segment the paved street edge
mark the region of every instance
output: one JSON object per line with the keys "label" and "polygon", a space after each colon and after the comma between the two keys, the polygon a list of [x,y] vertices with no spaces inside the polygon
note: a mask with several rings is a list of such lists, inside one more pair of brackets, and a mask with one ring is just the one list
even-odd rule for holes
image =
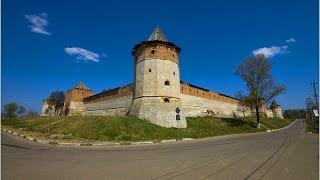
{"label": "paved street edge", "polygon": [[[19,133],[3,128],[1,128],[1,130],[26,139],[31,141],[36,142],[54,145],[67,145],[86,146],[101,146],[120,145],[136,145],[145,144],[143,145],[150,144],[169,143],[173,142],[182,141],[188,141],[195,140],[192,138],[184,138],[180,140],[174,139],[165,140],[157,141],[151,141],[131,142],[117,142],[97,143],[80,143],[64,142],[60,142],[49,140],[48,141],[44,140],[37,139],[21,134],[23,133]],[[276,129],[267,130],[266,132],[269,133],[276,131],[282,130],[290,127],[293,123],[297,121],[298,119],[295,120],[288,125],[282,128]],[[216,137],[231,136],[229,135],[223,135],[221,136],[214,136]],[[232,134],[235,135],[240,135],[247,134],[247,133],[244,133],[240,134]],[[254,133],[249,133],[250,134],[256,134]],[[212,138],[214,137],[210,137],[208,138]],[[260,133],[262,132],[257,132]]]}

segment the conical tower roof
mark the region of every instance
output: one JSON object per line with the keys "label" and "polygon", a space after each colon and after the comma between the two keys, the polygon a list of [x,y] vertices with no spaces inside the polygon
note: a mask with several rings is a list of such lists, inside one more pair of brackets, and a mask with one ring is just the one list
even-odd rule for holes
{"label": "conical tower roof", "polygon": [[273,99],[271,106],[272,107],[277,106],[281,106],[274,100]]}
{"label": "conical tower roof", "polygon": [[144,47],[148,45],[154,46],[156,44],[160,44],[174,48],[179,54],[181,52],[181,48],[180,48],[173,43],[168,41],[168,40],[163,33],[159,27],[158,25],[154,30],[150,37],[149,37],[147,41],[143,41],[135,45],[132,51],[132,53],[135,57],[135,54],[140,47]]}
{"label": "conical tower roof", "polygon": [[161,30],[159,26],[157,26],[149,38],[148,41],[159,41],[168,42],[167,38],[165,36]]}
{"label": "conical tower roof", "polygon": [[81,89],[91,91],[81,80],[76,86],[75,89]]}

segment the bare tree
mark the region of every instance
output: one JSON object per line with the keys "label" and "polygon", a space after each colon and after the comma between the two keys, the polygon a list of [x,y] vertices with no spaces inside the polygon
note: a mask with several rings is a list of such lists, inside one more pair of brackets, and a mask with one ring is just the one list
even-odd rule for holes
{"label": "bare tree", "polygon": [[26,108],[23,106],[13,102],[11,103],[5,104],[3,107],[3,117],[10,118],[18,117],[22,117],[26,112]]}
{"label": "bare tree", "polygon": [[247,96],[252,102],[256,111],[257,125],[258,129],[260,126],[260,115],[259,110],[263,105],[268,103],[272,99],[280,94],[284,92],[285,88],[281,86],[275,85],[274,80],[270,72],[271,64],[265,57],[264,55],[255,55],[257,56],[252,56],[246,59],[242,64],[238,65],[236,73],[245,81],[249,92]]}
{"label": "bare tree", "polygon": [[317,106],[317,105],[312,98],[311,99],[310,97],[306,99],[306,106],[307,110],[311,110],[318,109]]}
{"label": "bare tree", "polygon": [[318,110],[319,108],[318,109],[318,104],[310,97],[306,99],[306,119],[307,121],[311,121],[313,125],[314,123],[315,125],[315,121],[318,121],[318,117],[315,116],[314,111],[314,110]]}
{"label": "bare tree", "polygon": [[17,114],[16,113],[19,108],[19,105],[16,103],[12,102],[12,103],[5,104],[3,107],[3,111],[4,117],[9,118],[13,118],[17,116]]}
{"label": "bare tree", "polygon": [[245,113],[252,108],[252,103],[251,99],[248,99],[250,98],[242,94],[244,93],[240,92],[239,92],[234,96],[239,99],[239,101],[237,110],[243,113],[243,117],[246,117],[246,114]]}
{"label": "bare tree", "polygon": [[23,106],[20,105],[19,104],[18,109],[16,113],[18,116],[23,116],[26,112],[26,108]]}
{"label": "bare tree", "polygon": [[49,96],[49,98],[54,99],[56,101],[56,105],[58,105],[63,104],[65,99],[65,95],[63,91],[56,91],[52,92]]}

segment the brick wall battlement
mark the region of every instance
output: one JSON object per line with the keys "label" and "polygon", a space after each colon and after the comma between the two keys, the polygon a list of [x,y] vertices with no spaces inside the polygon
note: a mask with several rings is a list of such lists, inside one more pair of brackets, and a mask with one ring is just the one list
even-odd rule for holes
{"label": "brick wall battlement", "polygon": [[129,84],[129,85],[124,86],[108,90],[94,95],[86,98],[84,98],[84,103],[103,101],[109,99],[114,99],[120,97],[126,96],[133,93],[133,84]]}
{"label": "brick wall battlement", "polygon": [[185,94],[193,96],[205,98],[207,99],[219,101],[232,104],[238,104],[238,100],[235,98],[218,93],[213,92],[206,89],[182,82],[181,81],[180,88],[180,92],[183,94]]}
{"label": "brick wall battlement", "polygon": [[82,102],[84,98],[91,96],[95,93],[91,92],[93,91],[87,90],[74,88],[74,89],[69,90],[66,94],[65,101],[65,106],[69,106],[71,101],[78,102]]}

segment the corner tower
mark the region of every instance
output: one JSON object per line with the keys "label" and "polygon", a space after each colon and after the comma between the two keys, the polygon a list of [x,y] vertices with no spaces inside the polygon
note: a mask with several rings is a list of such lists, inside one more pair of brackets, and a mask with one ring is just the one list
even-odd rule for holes
{"label": "corner tower", "polygon": [[94,94],[93,91],[88,88],[83,82],[79,82],[75,87],[67,91],[64,104],[64,109],[65,115],[79,115],[84,111],[84,107],[83,100],[85,98],[93,95]]}
{"label": "corner tower", "polygon": [[180,84],[179,61],[180,48],[173,43],[169,42],[161,31],[159,27],[157,27],[146,42],[144,41],[136,45],[133,49],[132,53],[134,57],[135,61],[134,86],[133,103],[129,113],[142,119],[146,119],[155,124],[166,127],[173,127],[184,128],[187,126],[185,117],[181,116],[179,121],[176,120],[176,108],[182,109],[182,105],[180,97]]}
{"label": "corner tower", "polygon": [[273,113],[273,116],[276,117],[284,119],[280,105],[275,101],[273,99],[273,101],[270,107]]}

